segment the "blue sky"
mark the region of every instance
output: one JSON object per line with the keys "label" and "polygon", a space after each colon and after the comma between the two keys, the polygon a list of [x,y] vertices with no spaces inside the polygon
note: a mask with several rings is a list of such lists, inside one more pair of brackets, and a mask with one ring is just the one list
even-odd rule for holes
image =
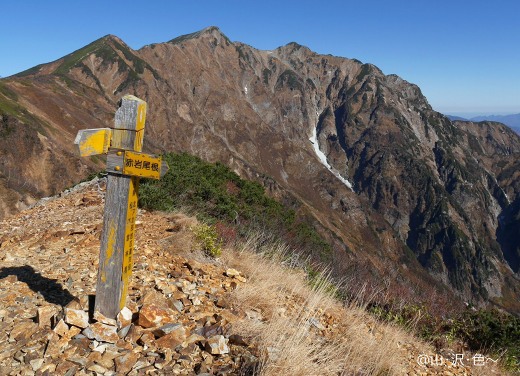
{"label": "blue sky", "polygon": [[5,77],[39,64],[55,60],[107,34],[117,35],[133,48],[137,49],[147,44],[167,41],[177,36],[196,31],[208,26],[217,26],[233,41],[240,41],[261,49],[272,49],[292,41],[305,45],[319,53],[354,58],[376,65],[386,74],[394,73],[420,87],[434,109],[444,113],[457,114],[497,114],[520,113],[520,0],[502,0],[488,1],[436,0],[306,1],[233,1],[161,1],[157,0],[139,1],[22,0],[12,1],[0,1],[1,26],[0,41],[0,76]]}

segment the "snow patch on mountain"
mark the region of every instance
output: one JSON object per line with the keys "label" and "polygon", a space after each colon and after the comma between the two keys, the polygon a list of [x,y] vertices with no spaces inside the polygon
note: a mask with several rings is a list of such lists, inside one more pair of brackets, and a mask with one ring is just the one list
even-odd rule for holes
{"label": "snow patch on mountain", "polygon": [[317,137],[317,131],[316,127],[313,127],[312,135],[309,139],[313,146],[316,155],[322,164],[327,167],[328,170],[333,173],[336,178],[337,178],[350,189],[353,191],[352,184],[346,179],[328,163],[327,159],[325,155],[319,148]]}

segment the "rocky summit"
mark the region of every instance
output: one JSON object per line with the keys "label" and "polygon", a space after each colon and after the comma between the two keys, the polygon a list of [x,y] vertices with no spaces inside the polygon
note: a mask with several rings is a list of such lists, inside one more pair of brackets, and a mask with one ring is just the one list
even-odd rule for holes
{"label": "rocky summit", "polygon": [[212,27],[134,51],[115,36],[108,35],[58,60],[0,80],[0,216],[13,213],[86,177],[89,173],[103,169],[103,159],[80,160],[74,153],[73,141],[78,129],[111,126],[118,100],[127,92],[147,101],[149,107],[144,150],[149,152],[184,151],[212,162],[220,160],[242,176],[259,181],[275,197],[292,206],[301,215],[312,218],[320,232],[333,246],[333,252],[322,260],[330,264],[336,276],[354,275],[366,281],[385,281],[390,290],[406,298],[418,297],[431,301],[433,295],[444,299],[441,305],[489,304],[520,313],[519,253],[520,245],[516,235],[520,206],[517,158],[520,148],[520,137],[500,123],[453,122],[432,109],[418,87],[395,75],[385,75],[376,66],[351,59],[318,54],[294,42],[270,51],[261,51],[239,42],[231,42],[218,28]]}

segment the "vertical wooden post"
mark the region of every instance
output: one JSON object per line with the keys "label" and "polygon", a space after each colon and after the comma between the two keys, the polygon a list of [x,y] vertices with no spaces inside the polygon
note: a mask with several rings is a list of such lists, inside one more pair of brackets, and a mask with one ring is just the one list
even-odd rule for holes
{"label": "vertical wooden post", "polygon": [[[134,243],[135,223],[137,212],[137,197],[139,182],[139,178],[135,176],[120,175],[124,166],[115,166],[113,172],[108,170],[108,176],[105,206],[96,291],[95,310],[110,318],[115,318],[117,314],[125,305],[128,291],[129,278],[131,274]],[[112,131],[111,150],[120,149],[141,152],[142,148],[146,114],[146,102],[128,94],[122,100],[121,105],[115,116],[115,125]],[[115,152],[119,155],[125,151]]]}

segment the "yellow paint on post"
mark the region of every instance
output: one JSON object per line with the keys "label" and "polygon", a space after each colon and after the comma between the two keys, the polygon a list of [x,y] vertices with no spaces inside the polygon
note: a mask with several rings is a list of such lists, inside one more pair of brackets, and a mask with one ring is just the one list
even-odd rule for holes
{"label": "yellow paint on post", "polygon": [[110,145],[111,137],[112,133],[111,129],[107,128],[101,128],[97,129],[87,129],[79,131],[75,140],[74,143],[77,146],[79,155],[82,157],[107,153]]}
{"label": "yellow paint on post", "polygon": [[155,179],[160,179],[161,173],[162,158],[147,154],[141,153],[137,153],[129,151],[125,151],[123,167],[123,174],[125,175],[136,176]]}
{"label": "yellow paint on post", "polygon": [[144,129],[145,125],[146,115],[146,111],[147,107],[146,102],[142,101],[138,104],[137,115],[137,117],[135,130],[138,131]]}
{"label": "yellow paint on post", "polygon": [[139,177],[132,177],[130,181],[130,186],[127,203],[127,211],[125,227],[124,250],[122,268],[122,283],[123,285],[119,305],[121,310],[125,305],[128,292],[129,280],[132,273],[133,261],[133,255],[135,236],[135,225],[137,214],[138,191],[139,183]]}
{"label": "yellow paint on post", "polygon": [[146,102],[140,102],[138,106],[137,114],[136,129],[135,127],[136,132],[136,136],[134,142],[134,151],[142,151],[143,142],[144,136],[144,132],[146,116],[146,111],[147,107]]}
{"label": "yellow paint on post", "polygon": [[106,257],[104,261],[104,266],[102,270],[101,277],[102,282],[106,282],[106,275],[105,271],[106,265],[110,262],[112,258],[114,253],[114,249],[116,238],[116,229],[113,219],[109,224],[109,232],[106,253]]}

